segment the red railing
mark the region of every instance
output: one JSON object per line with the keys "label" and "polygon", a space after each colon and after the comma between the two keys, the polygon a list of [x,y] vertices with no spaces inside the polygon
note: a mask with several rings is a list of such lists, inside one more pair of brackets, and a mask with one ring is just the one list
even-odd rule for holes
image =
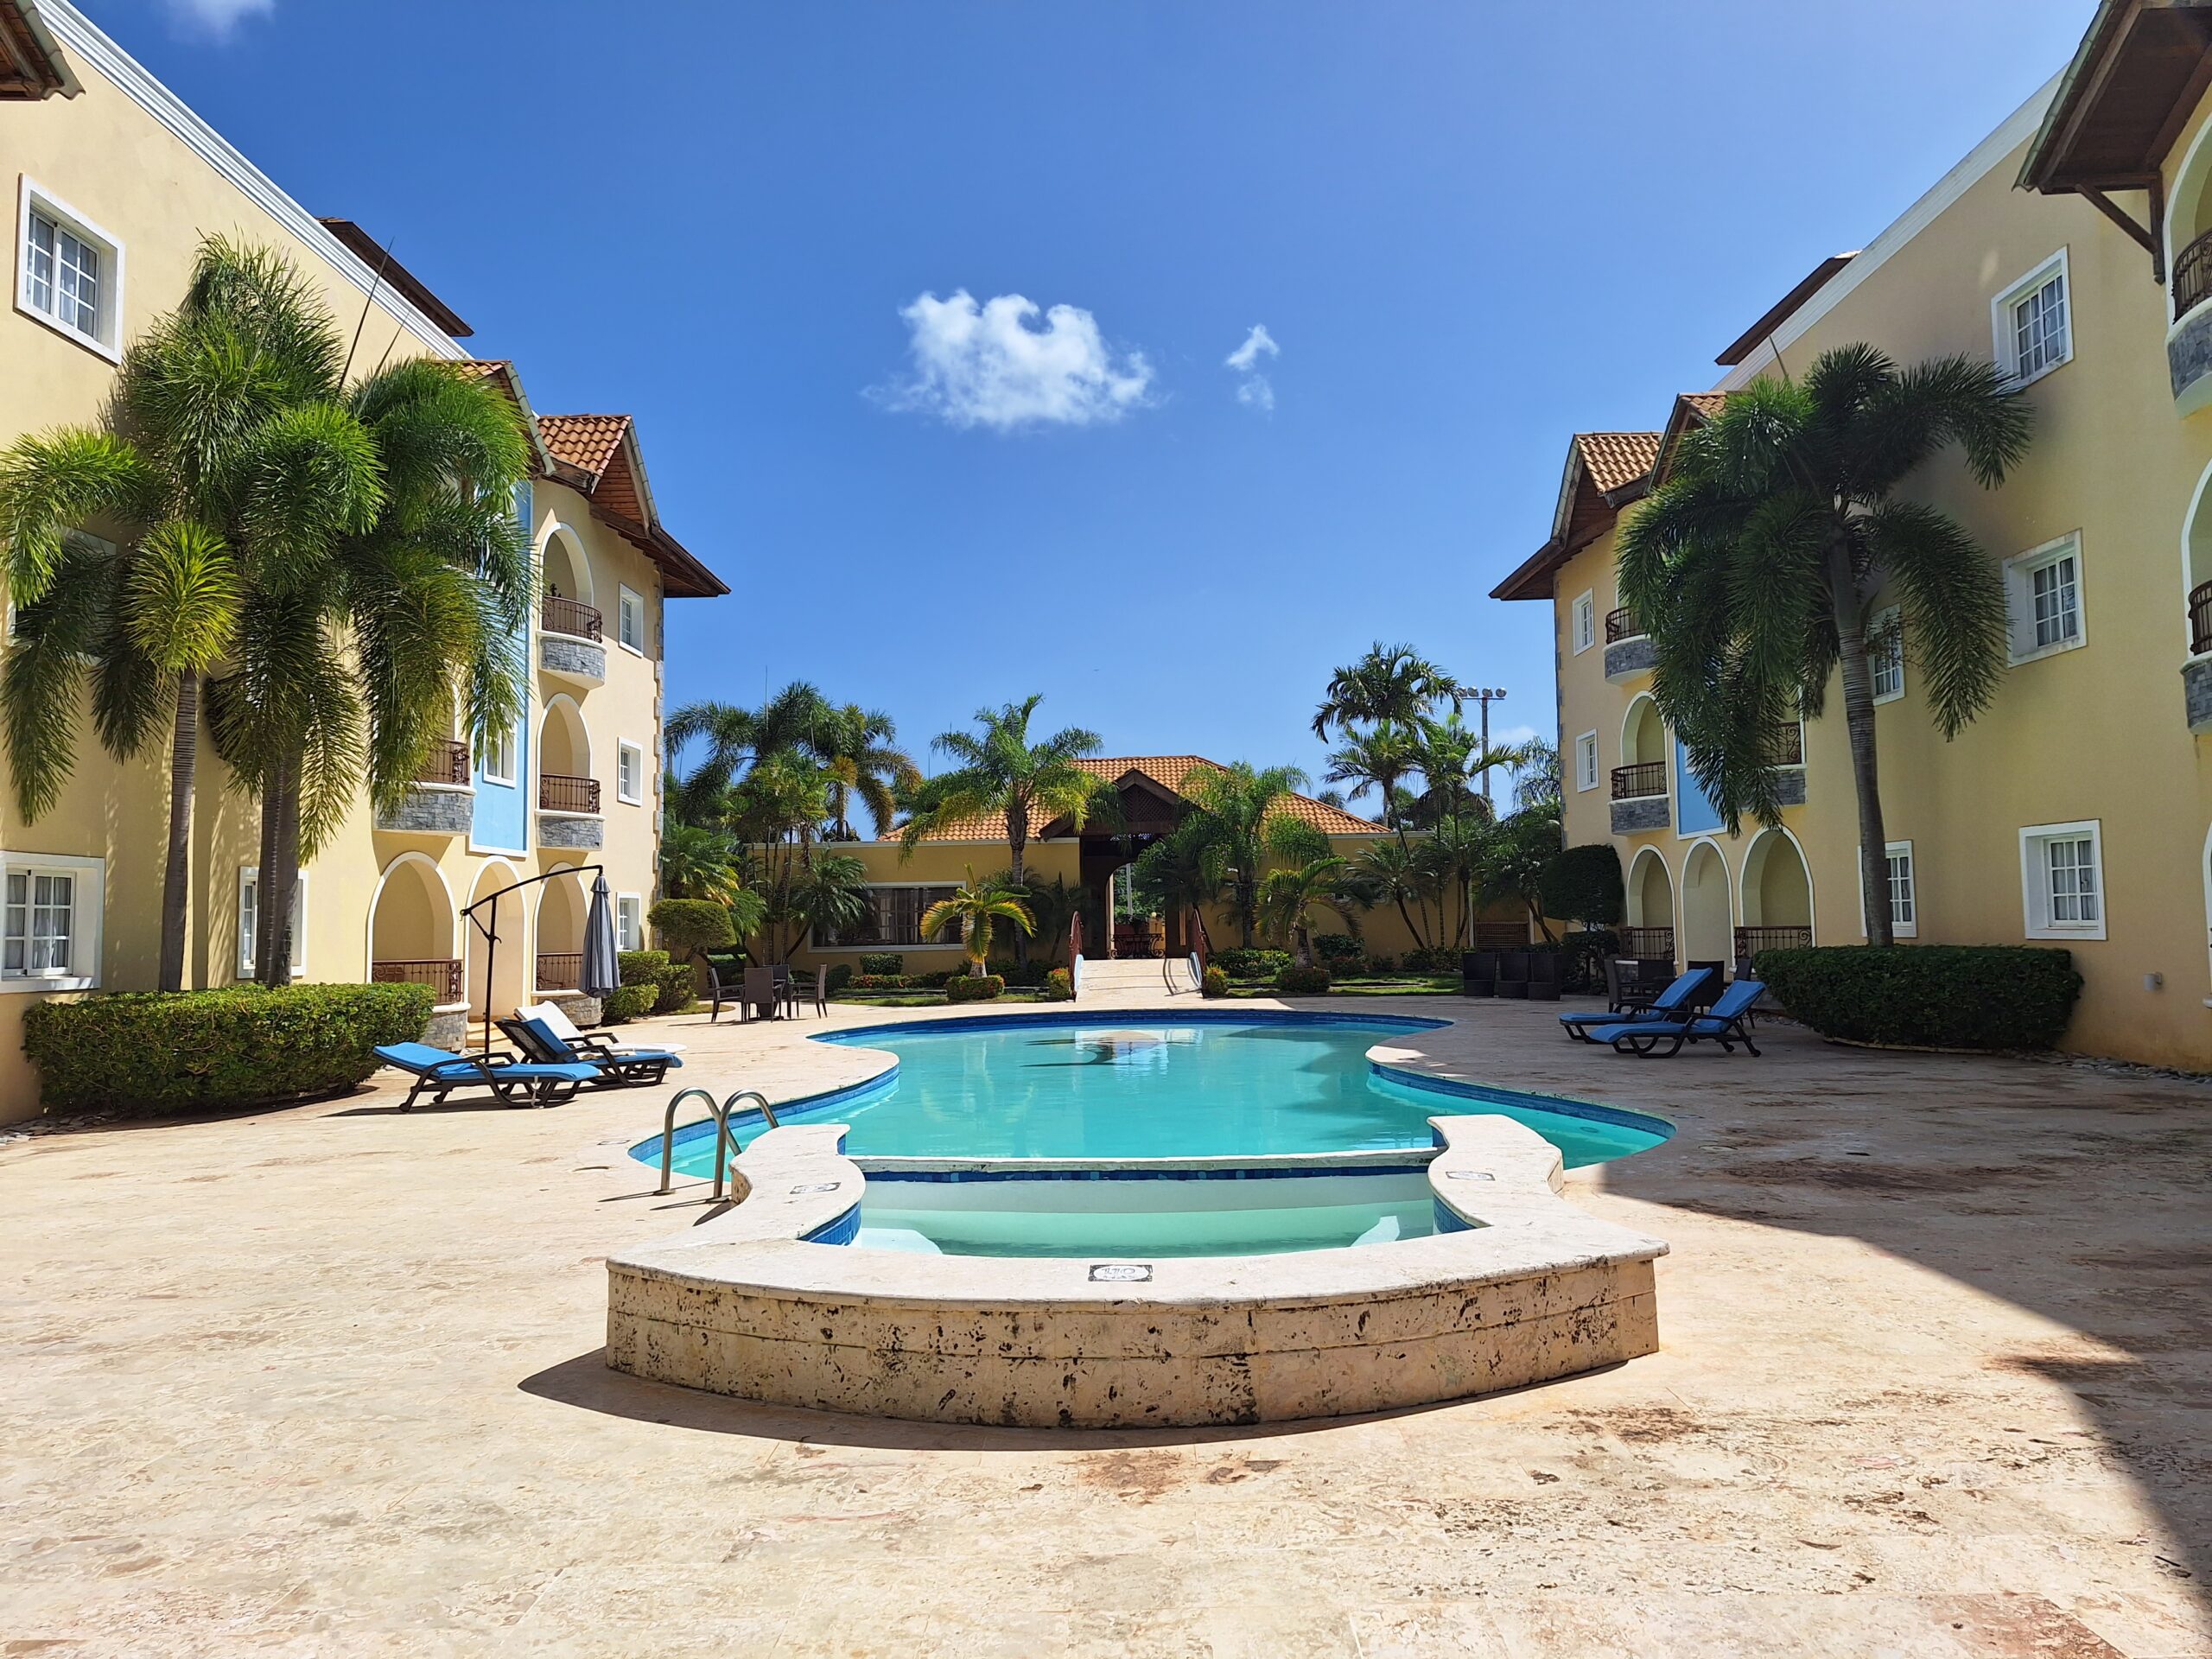
{"label": "red railing", "polygon": [[541,626],[543,630],[600,641],[602,638],[602,613],[592,606],[555,594],[548,594],[543,598],[541,613]]}
{"label": "red railing", "polygon": [[462,1001],[463,962],[454,959],[388,959],[372,962],[372,982],[421,984],[431,988],[439,1005],[450,1005]]}
{"label": "red railing", "polygon": [[1618,801],[1664,796],[1667,792],[1666,764],[1662,761],[1632,764],[1615,768],[1611,771],[1611,798]]}
{"label": "red railing", "polygon": [[1639,636],[1644,632],[1630,610],[1626,607],[1618,607],[1608,613],[1605,621],[1605,640],[1609,644]]}
{"label": "red railing", "polygon": [[595,779],[548,772],[540,774],[539,808],[545,810],[597,815],[601,810],[600,783]]}
{"label": "red railing", "polygon": [[2188,604],[2192,653],[2212,652],[2212,582],[2207,582],[2196,587],[2189,594]]}
{"label": "red railing", "polygon": [[1662,959],[1672,962],[1675,952],[1675,931],[1671,926],[1627,926],[1618,930],[1623,954],[1640,959]]}
{"label": "red railing", "polygon": [[470,755],[467,745],[456,740],[435,739],[416,776],[416,781],[423,784],[467,785],[470,779]]}
{"label": "red railing", "polygon": [[580,986],[582,953],[540,953],[536,958],[536,986],[539,990],[556,989],[575,989]]}
{"label": "red railing", "polygon": [[2174,321],[2177,322],[2212,293],[2212,231],[2209,231],[2188,245],[2173,260],[2172,293]]}

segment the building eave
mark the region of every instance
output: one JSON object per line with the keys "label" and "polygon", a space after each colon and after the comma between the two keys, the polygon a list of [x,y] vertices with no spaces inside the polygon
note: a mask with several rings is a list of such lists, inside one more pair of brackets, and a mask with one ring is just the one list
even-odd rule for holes
{"label": "building eave", "polygon": [[2101,0],[2034,135],[2017,179],[2018,186],[2050,194],[2151,188],[2159,177],[2163,161],[2178,138],[2179,127],[2212,85],[2212,0]]}
{"label": "building eave", "polygon": [[39,13],[35,0],[0,0],[0,100],[38,101],[54,96],[74,99],[84,91],[60,45]]}

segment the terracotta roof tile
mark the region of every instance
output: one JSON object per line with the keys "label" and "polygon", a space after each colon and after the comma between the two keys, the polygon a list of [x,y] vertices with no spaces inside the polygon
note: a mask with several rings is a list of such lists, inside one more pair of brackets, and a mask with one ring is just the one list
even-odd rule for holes
{"label": "terracotta roof tile", "polygon": [[1599,432],[1577,434],[1574,440],[1592,484],[1600,493],[1614,491],[1643,478],[1649,473],[1657,455],[1660,434],[1655,432]]}
{"label": "terracotta roof tile", "polygon": [[[1182,795],[1184,781],[1196,770],[1224,771],[1218,764],[1198,755],[1180,755],[1085,758],[1075,763],[1083,769],[1111,781],[1135,771],[1174,795]],[[1376,835],[1382,833],[1379,824],[1303,795],[1293,795],[1283,810],[1291,817],[1330,835]],[[1001,815],[987,815],[956,822],[932,839],[953,842],[1005,842],[1007,824]],[[895,831],[879,837],[886,842],[899,839]]]}
{"label": "terracotta roof tile", "polygon": [[1680,400],[1689,405],[1701,416],[1709,419],[1718,415],[1725,405],[1730,394],[1723,391],[1681,393]]}
{"label": "terracotta roof tile", "polygon": [[555,459],[590,474],[595,483],[616,453],[631,422],[627,415],[540,415],[537,422],[545,448]]}

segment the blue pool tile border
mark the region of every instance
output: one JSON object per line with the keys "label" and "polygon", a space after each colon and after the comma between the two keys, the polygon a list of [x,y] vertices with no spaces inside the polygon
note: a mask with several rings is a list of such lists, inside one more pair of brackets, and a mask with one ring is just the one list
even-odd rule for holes
{"label": "blue pool tile border", "polygon": [[[896,1065],[874,1078],[776,1104],[773,1108],[779,1122],[813,1116],[889,1090],[897,1079]],[[673,1147],[679,1149],[715,1134],[713,1119],[708,1118],[678,1127],[673,1137]],[[658,1163],[661,1136],[656,1133],[629,1147],[629,1155],[645,1164]],[[733,1114],[729,1121],[733,1133],[741,1128],[766,1128],[766,1118],[757,1108]]]}
{"label": "blue pool tile border", "polygon": [[866,1046],[867,1039],[911,1034],[941,1034],[952,1032],[1044,1027],[1122,1027],[1133,1029],[1196,1024],[1298,1026],[1418,1031],[1441,1029],[1453,1022],[1446,1020],[1405,1015],[1320,1013],[1294,1010],[1174,1009],[1137,1008],[1086,1013],[1064,1010],[1044,1014],[973,1015],[882,1024],[814,1034],[808,1040],[838,1046]]}
{"label": "blue pool tile border", "polygon": [[1662,1141],[1673,1138],[1677,1127],[1668,1120],[1653,1115],[1567,1097],[1532,1093],[1414,1072],[1381,1062],[1370,1061],[1370,1073],[1406,1087],[1452,1097],[1580,1118],[1657,1135]]}
{"label": "blue pool tile border", "polygon": [[936,1171],[868,1171],[866,1183],[922,1182],[946,1183],[1037,1180],[1101,1181],[1141,1180],[1255,1180],[1290,1179],[1329,1179],[1427,1173],[1427,1161],[1399,1165],[1319,1166],[1205,1169],[1160,1169],[1132,1166],[1096,1165],[1065,1169],[1027,1168],[1006,1170],[973,1169]]}

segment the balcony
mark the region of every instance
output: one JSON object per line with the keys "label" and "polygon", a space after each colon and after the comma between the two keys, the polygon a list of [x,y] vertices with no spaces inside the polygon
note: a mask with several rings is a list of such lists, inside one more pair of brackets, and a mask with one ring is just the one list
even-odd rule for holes
{"label": "balcony", "polygon": [[1613,769],[1611,774],[1611,829],[1614,835],[1625,835],[1667,829],[1670,822],[1668,767],[1664,760],[1629,764]]}
{"label": "balcony", "polygon": [[468,834],[473,823],[474,792],[471,784],[470,752],[466,742],[442,738],[434,742],[413,784],[397,805],[377,812],[374,827],[385,832],[446,836]]}
{"label": "balcony", "polygon": [[550,592],[542,601],[540,617],[540,664],[544,672],[588,688],[602,684],[605,678],[606,657],[601,613],[594,607]]}
{"label": "balcony", "polygon": [[543,846],[572,849],[597,849],[603,844],[603,821],[601,817],[601,785],[595,779],[547,772],[540,774],[538,791],[538,842]]}
{"label": "balcony", "polygon": [[2191,659],[2182,667],[2189,729],[2196,733],[2212,732],[2212,582],[2194,588],[2187,599]]}
{"label": "balcony", "polygon": [[535,984],[539,992],[552,990],[575,990],[581,984],[582,953],[540,953],[536,956]]}
{"label": "balcony", "polygon": [[1608,613],[1605,626],[1605,672],[1609,682],[1622,682],[1649,671],[1655,662],[1655,651],[1641,624],[1630,609],[1621,607]]}
{"label": "balcony", "polygon": [[1639,959],[1673,962],[1675,956],[1675,930],[1670,926],[1626,926],[1618,930],[1622,954]]}
{"label": "balcony", "polygon": [[1751,961],[1760,951],[1774,949],[1809,948],[1813,943],[1813,932],[1809,925],[1765,925],[1738,927],[1733,930],[1734,956],[1738,963]]}
{"label": "balcony", "polygon": [[1771,764],[1781,770],[1776,783],[1777,804],[1787,807],[1806,804],[1806,780],[1802,722],[1792,721],[1776,728]]}
{"label": "balcony", "polygon": [[421,984],[432,988],[436,1006],[452,1006],[463,1001],[463,963],[458,959],[393,959],[372,962],[372,982]]}
{"label": "balcony", "polygon": [[2212,306],[2204,302],[2212,297],[2212,231],[2208,231],[2184,247],[2173,259],[2171,283],[2173,321],[2167,341],[2171,386],[2178,414],[2186,416],[2212,402]]}

